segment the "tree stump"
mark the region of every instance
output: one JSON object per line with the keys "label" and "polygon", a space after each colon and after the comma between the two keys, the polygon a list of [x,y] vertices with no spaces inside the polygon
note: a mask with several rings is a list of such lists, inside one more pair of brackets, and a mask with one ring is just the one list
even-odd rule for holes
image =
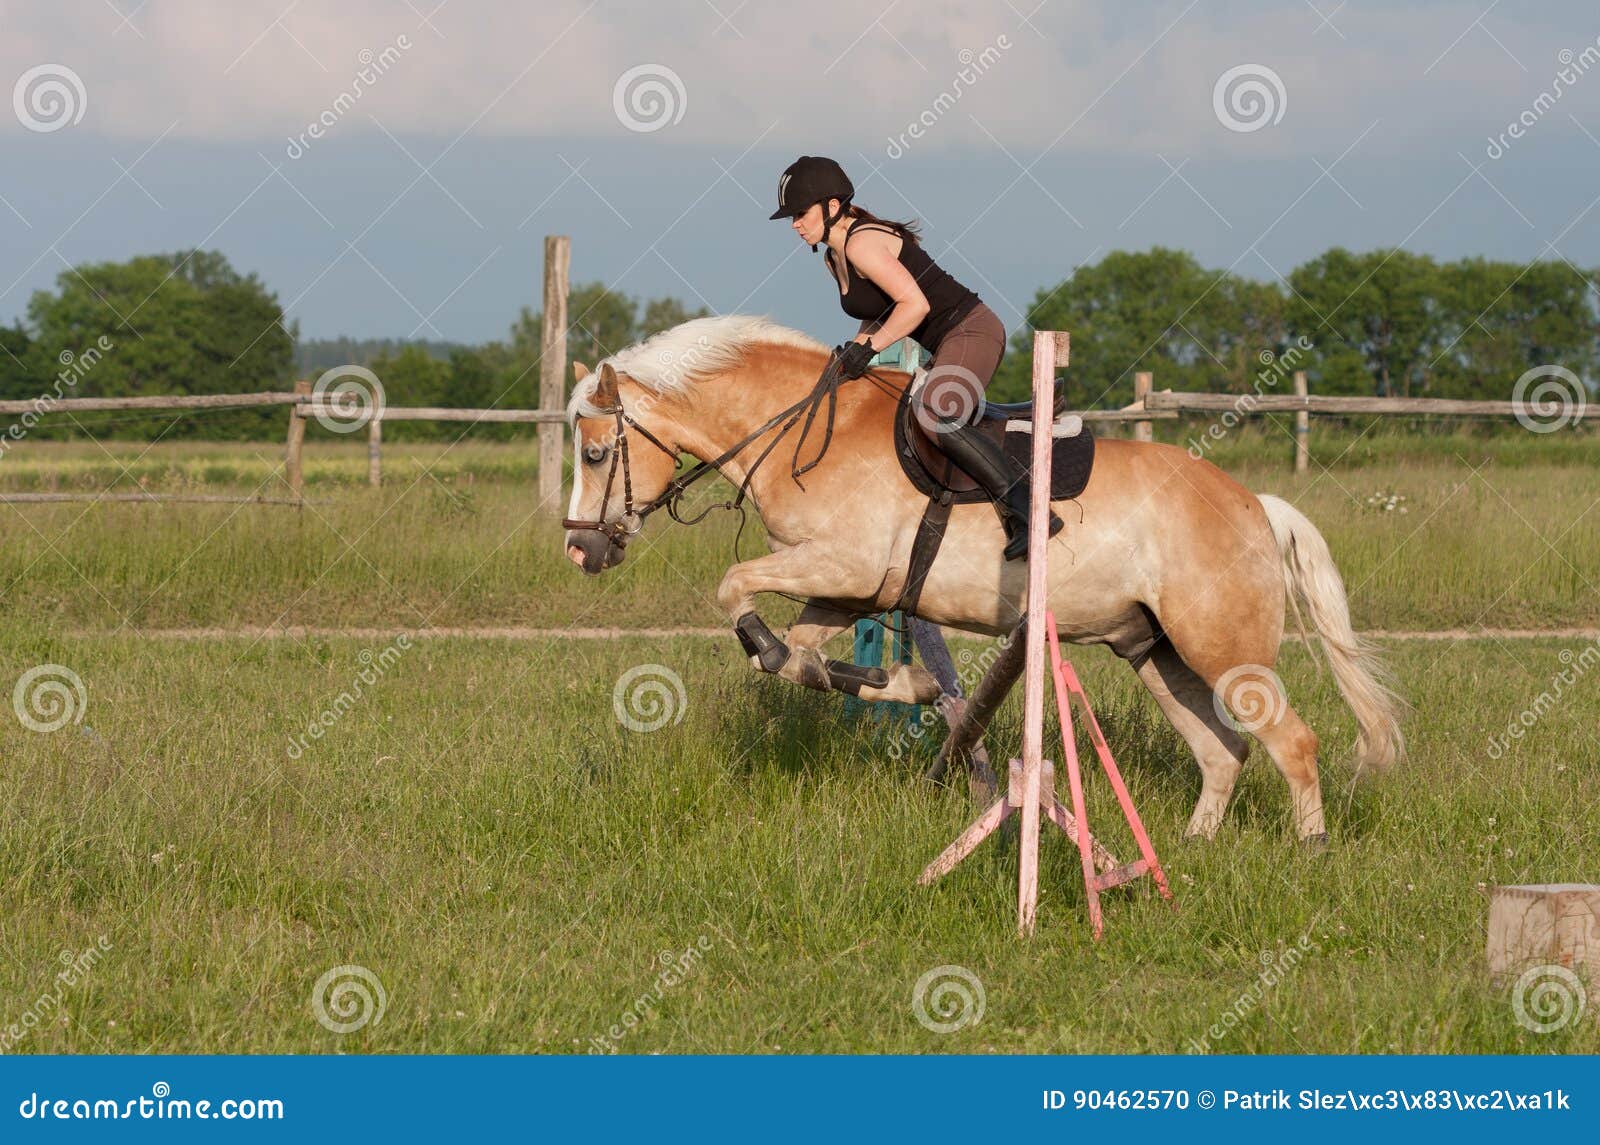
{"label": "tree stump", "polygon": [[1592,989],[1600,989],[1600,885],[1568,883],[1495,887],[1491,889],[1487,949],[1490,974],[1497,982],[1525,967],[1542,964],[1560,967],[1583,974]]}

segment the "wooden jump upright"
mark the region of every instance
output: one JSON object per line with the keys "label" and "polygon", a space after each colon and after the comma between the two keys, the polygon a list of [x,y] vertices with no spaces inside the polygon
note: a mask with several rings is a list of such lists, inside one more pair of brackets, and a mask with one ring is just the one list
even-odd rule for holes
{"label": "wooden jump upright", "polygon": [[[1065,332],[1037,331],[1034,336],[1031,483],[1027,593],[1023,619],[1009,645],[980,684],[963,720],[952,730],[936,769],[970,749],[1020,670],[1024,680],[1024,719],[1021,758],[1010,761],[1007,790],[925,869],[918,881],[926,885],[954,868],[1013,813],[1020,813],[1017,929],[1024,938],[1034,933],[1038,898],[1038,846],[1042,819],[1048,818],[1078,844],[1094,938],[1102,935],[1098,892],[1150,873],[1163,897],[1172,898],[1163,873],[1073,669],[1060,655],[1053,616],[1048,609],[1048,551],[1056,369],[1068,361],[1070,340]],[[1073,740],[1070,699],[1075,696],[1083,707],[1094,745],[1141,851],[1141,858],[1122,867],[1088,832],[1083,787]],[[1056,799],[1053,764],[1042,757],[1047,641],[1073,801],[1071,812]],[[1019,665],[1015,642],[1024,641]]]}

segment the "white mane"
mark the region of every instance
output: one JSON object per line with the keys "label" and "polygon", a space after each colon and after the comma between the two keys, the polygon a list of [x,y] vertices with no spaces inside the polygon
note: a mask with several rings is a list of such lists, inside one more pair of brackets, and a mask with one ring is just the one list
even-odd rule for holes
{"label": "white mane", "polygon": [[576,385],[568,407],[569,420],[599,415],[600,411],[592,402],[601,366],[608,365],[653,392],[665,394],[684,393],[699,381],[737,366],[751,346],[760,343],[786,345],[821,351],[827,347],[800,332],[781,326],[762,316],[730,315],[692,319],[596,363],[592,374]]}

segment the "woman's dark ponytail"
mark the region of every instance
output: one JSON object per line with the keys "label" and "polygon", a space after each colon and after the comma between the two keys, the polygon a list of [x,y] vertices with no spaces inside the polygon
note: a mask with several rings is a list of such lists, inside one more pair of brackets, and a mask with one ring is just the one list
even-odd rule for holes
{"label": "woman's dark ponytail", "polygon": [[921,225],[915,220],[899,222],[878,217],[862,206],[852,203],[845,210],[846,216],[859,221],[877,224],[891,228],[914,242],[920,241]]}

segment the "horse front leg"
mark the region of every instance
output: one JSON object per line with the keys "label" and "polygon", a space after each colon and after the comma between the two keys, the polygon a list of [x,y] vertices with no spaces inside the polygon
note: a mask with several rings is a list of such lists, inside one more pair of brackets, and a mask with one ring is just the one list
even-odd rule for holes
{"label": "horse front leg", "polygon": [[754,668],[817,690],[839,691],[871,701],[894,700],[910,703],[930,703],[940,695],[939,683],[924,669],[915,665],[896,665],[889,669],[865,667],[824,657],[820,646],[852,623],[858,613],[812,598],[789,631],[787,642],[776,637],[755,611],[755,595],[763,591],[779,591],[803,597],[871,601],[878,585],[835,559],[810,551],[804,544],[737,565],[728,571],[718,589],[718,601],[734,620],[735,631]]}

